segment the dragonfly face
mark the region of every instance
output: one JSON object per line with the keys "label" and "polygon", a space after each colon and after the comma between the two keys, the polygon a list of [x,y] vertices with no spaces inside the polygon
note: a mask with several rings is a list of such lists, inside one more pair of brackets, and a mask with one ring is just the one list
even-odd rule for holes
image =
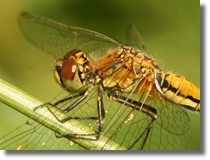
{"label": "dragonfly face", "polygon": [[[195,111],[200,111],[200,89],[184,77],[171,73],[166,73],[159,68],[158,63],[149,52],[146,48],[137,30],[132,26],[128,26],[128,46],[99,33],[82,28],[69,26],[32,14],[25,13],[20,16],[19,24],[22,33],[33,45],[59,59],[56,63],[54,74],[55,79],[65,90],[69,92],[69,96],[55,103],[49,102],[45,104],[52,107],[62,112],[69,113],[71,117],[61,123],[75,119],[81,120],[84,126],[89,126],[93,132],[89,133],[70,133],[60,137],[78,137],[94,136],[98,139],[87,149],[138,149],[185,149],[190,138],[191,132],[191,124],[185,108]],[[106,55],[99,59],[93,58],[95,54]],[[78,126],[79,131],[84,127]],[[56,116],[53,112],[51,116]],[[90,57],[91,61],[86,57]]]}
{"label": "dragonfly face", "polygon": [[[89,67],[89,63],[85,54],[85,53],[79,50],[73,50],[69,52],[64,56],[63,60],[60,60],[56,61],[56,65],[54,75],[56,80],[63,88],[67,88],[68,91],[72,93],[78,93],[84,89],[86,85],[85,77],[86,73],[90,70]],[[73,84],[75,85],[70,85]]]}

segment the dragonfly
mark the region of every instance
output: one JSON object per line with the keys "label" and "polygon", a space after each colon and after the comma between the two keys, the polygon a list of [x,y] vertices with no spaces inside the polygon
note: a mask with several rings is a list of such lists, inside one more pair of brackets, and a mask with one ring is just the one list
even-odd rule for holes
{"label": "dragonfly", "polygon": [[[7,135],[0,139],[0,149],[72,149],[72,145],[80,146],[77,140],[81,141],[81,143],[90,144],[86,149],[101,150],[117,150],[121,149],[132,150],[183,150],[187,147],[192,131],[191,123],[186,110],[200,112],[200,88],[183,76],[172,73],[166,73],[160,69],[158,62],[150,53],[146,47],[138,31],[133,25],[129,25],[126,32],[127,43],[123,43],[91,30],[78,27],[69,26],[41,16],[29,13],[22,13],[19,19],[19,26],[22,33],[28,41],[38,48],[45,52],[50,54],[56,58],[54,73],[54,77],[57,83],[63,88],[63,92],[48,102],[40,106],[34,107],[34,114],[41,111],[46,107],[51,113],[48,117],[54,117],[62,124],[69,122],[79,129],[71,133],[57,133],[46,128],[31,118],[26,122],[11,132],[13,136]],[[68,115],[64,119],[58,113]],[[65,140],[62,144],[59,141]],[[79,120],[79,124],[74,122]],[[67,95],[63,96],[64,91]],[[27,128],[22,130],[23,126]],[[46,117],[43,121],[47,121]]]}

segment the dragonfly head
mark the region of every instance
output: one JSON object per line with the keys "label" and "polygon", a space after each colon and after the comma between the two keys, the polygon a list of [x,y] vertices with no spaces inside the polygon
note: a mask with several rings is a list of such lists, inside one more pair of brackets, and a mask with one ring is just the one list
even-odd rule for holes
{"label": "dragonfly head", "polygon": [[72,93],[77,93],[82,91],[83,90],[84,90],[86,84],[85,77],[87,71],[88,73],[89,69],[89,63],[87,58],[84,52],[83,52],[80,50],[76,49],[69,52],[64,56],[63,60],[60,60],[56,61],[55,71],[54,72],[54,76],[56,80],[62,87],[66,89]]}

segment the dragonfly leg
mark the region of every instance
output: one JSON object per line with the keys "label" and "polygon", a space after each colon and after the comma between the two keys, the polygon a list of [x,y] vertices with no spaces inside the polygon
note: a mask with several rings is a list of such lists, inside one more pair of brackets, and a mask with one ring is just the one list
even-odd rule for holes
{"label": "dragonfly leg", "polygon": [[[127,97],[116,95],[112,95],[108,94],[109,98],[110,97],[114,100],[118,102],[126,105],[127,106],[140,111],[140,107],[141,108],[141,112],[142,112],[151,117],[152,119],[152,120],[148,126],[142,133],[128,149],[128,150],[132,149],[133,146],[146,134],[145,138],[144,139],[142,144],[141,149],[143,149],[150,132],[151,127],[152,127],[157,119],[157,113],[156,109],[148,105],[144,104],[143,103],[143,106],[141,102],[139,102],[129,99],[125,98]],[[141,107],[142,105],[142,109]]]}
{"label": "dragonfly leg", "polygon": [[[76,95],[71,97],[65,98],[59,101],[54,104],[53,104],[49,102],[35,108],[35,110],[39,108],[40,107],[47,106],[50,111],[53,115],[59,122],[64,123],[69,120],[72,119],[79,119],[88,120],[89,119],[93,120],[97,120],[98,122],[98,131],[94,131],[96,132],[93,134],[70,134],[58,136],[56,134],[56,137],[60,137],[71,136],[97,136],[101,134],[102,133],[103,123],[102,121],[105,115],[104,106],[103,107],[102,97],[99,93],[98,95],[97,102],[97,112],[98,116],[94,117],[69,117],[62,120],[58,119],[58,118],[50,109],[50,108],[54,108],[59,111],[63,113],[67,113],[69,112],[77,106],[87,98],[90,94],[94,87],[93,84],[92,86],[88,86],[90,87],[86,90]],[[70,101],[75,98],[79,98],[76,101],[66,108],[65,109],[61,109],[60,107],[57,106],[64,104],[68,104],[68,101]]]}
{"label": "dragonfly leg", "polygon": [[85,94],[86,91],[84,91],[76,95],[62,99],[53,104],[49,102],[43,104],[39,106],[34,107],[34,110],[38,110],[37,109],[45,106],[48,105],[52,106],[52,107],[57,109],[62,112],[63,112],[65,111],[57,107],[56,106],[67,101],[81,96]]}
{"label": "dragonfly leg", "polygon": [[102,100],[102,96],[98,94],[97,101],[97,107],[98,113],[98,117],[75,117],[72,119],[97,119],[98,121],[98,132],[91,134],[69,134],[60,136],[56,135],[57,138],[60,138],[68,136],[74,136],[78,137],[83,136],[97,136],[101,135],[101,134],[103,131],[103,122],[102,122],[105,115],[104,107],[103,104]]}

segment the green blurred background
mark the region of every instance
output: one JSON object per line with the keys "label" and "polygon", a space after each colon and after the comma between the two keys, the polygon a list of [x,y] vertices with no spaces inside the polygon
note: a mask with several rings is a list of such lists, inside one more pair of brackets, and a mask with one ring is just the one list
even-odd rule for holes
{"label": "green blurred background", "polygon": [[[31,0],[20,0],[16,1],[12,0],[1,0],[0,11],[0,72],[1,78],[45,102],[50,100],[62,90],[55,82],[53,75],[54,60],[51,56],[41,52],[29,43],[20,33],[17,22],[19,14],[25,11],[41,15],[69,25],[82,27],[96,31],[123,42],[125,42],[125,32],[126,28],[130,23],[134,24],[141,34],[146,45],[150,52],[159,62],[162,70],[169,71],[183,75],[200,87],[200,0],[194,0],[131,0],[127,1],[117,0],[108,0],[104,1],[92,0],[73,0],[69,1],[59,0],[47,0],[43,1]],[[0,102],[0,137],[24,122],[26,118],[20,114]],[[200,114],[188,112],[192,122],[193,132],[192,137],[187,149],[200,150]]]}

